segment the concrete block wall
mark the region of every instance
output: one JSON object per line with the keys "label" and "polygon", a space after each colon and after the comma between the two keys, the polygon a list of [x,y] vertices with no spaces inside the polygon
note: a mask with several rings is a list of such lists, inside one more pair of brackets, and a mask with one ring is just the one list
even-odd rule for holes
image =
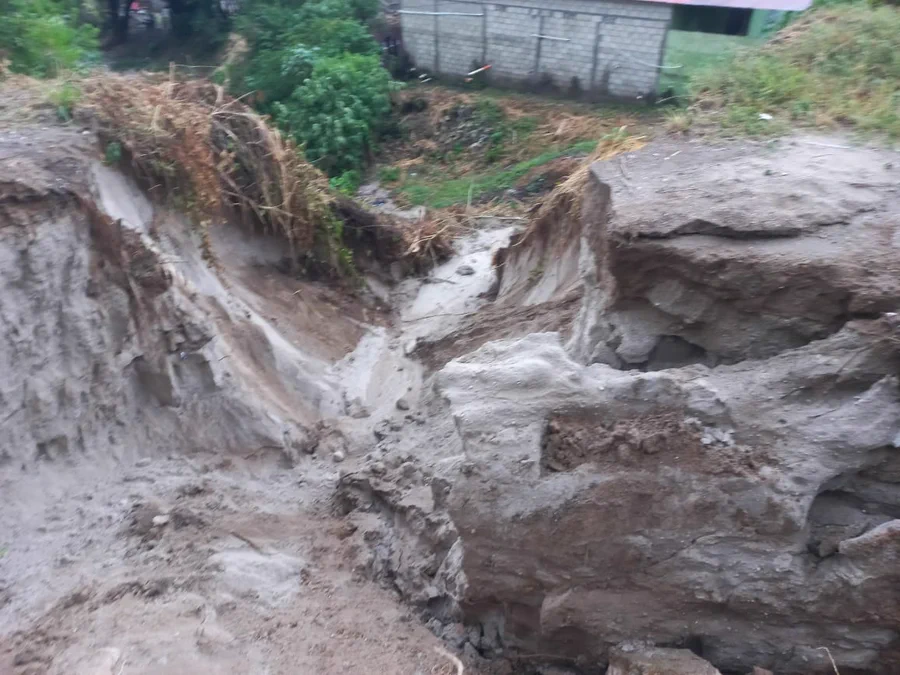
{"label": "concrete block wall", "polygon": [[[437,34],[436,30],[437,23],[434,16],[422,15],[402,15],[401,25],[403,32],[403,40],[405,48],[420,69],[437,70],[438,64],[436,59],[437,51]],[[416,10],[431,12],[437,11],[438,0],[406,0],[410,2],[414,2]]]}
{"label": "concrete block wall", "polygon": [[[473,64],[491,64],[490,78],[500,83],[551,86],[560,91],[571,91],[575,85],[582,93],[629,98],[644,96],[655,91],[672,10],[671,5],[633,0],[504,0],[500,3],[477,0],[402,0],[401,10],[431,14],[401,13],[404,45],[419,68],[446,75],[463,76],[472,69]],[[442,12],[456,15],[433,15]]]}
{"label": "concrete block wall", "polygon": [[[484,44],[484,16],[439,16],[439,60],[438,73],[459,74],[471,71],[473,63],[481,64],[485,55]],[[478,2],[466,2],[459,0],[439,0],[440,12],[455,12],[461,14],[483,14],[482,4]]]}

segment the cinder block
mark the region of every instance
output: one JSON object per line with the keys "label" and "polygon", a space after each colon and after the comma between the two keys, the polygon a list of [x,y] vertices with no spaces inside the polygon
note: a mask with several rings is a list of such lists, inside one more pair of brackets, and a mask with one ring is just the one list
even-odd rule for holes
{"label": "cinder block", "polygon": [[[466,72],[474,61],[480,61],[485,50],[496,74],[521,79],[530,77],[534,68],[538,39],[531,36],[538,32],[542,16],[544,35],[568,38],[568,41],[544,40],[540,43],[539,72],[551,77],[557,84],[565,86],[576,76],[584,87],[589,87],[596,54],[598,79],[608,68],[610,73],[609,85],[613,94],[626,95],[652,88],[658,72],[655,67],[665,34],[665,24],[652,19],[667,19],[671,13],[670,6],[623,0],[512,0],[516,5],[497,3],[483,4],[469,0],[440,0],[440,10],[445,11],[484,13],[485,17],[442,16],[437,18],[438,34],[434,33],[435,18],[412,15],[401,15],[406,44],[414,60],[424,68],[434,67],[435,41],[439,46],[439,69],[443,72],[457,74]],[[435,0],[404,0],[404,8],[434,12]],[[599,49],[595,44],[600,35]]]}

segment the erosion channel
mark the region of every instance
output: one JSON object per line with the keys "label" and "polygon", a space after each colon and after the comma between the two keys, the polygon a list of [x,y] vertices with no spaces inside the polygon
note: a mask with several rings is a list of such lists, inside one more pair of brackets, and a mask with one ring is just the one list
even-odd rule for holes
{"label": "erosion channel", "polygon": [[92,136],[72,128],[33,128],[0,133],[0,492],[0,672],[13,674],[260,673],[457,673],[453,653],[468,673],[701,675],[705,673],[900,674],[900,245],[900,155],[847,143],[844,139],[794,137],[771,143],[660,142],[584,169],[521,226],[485,219],[455,242],[456,254],[418,277],[374,265],[355,294],[300,279],[283,267],[284,242],[222,222],[209,229],[217,265],[204,260],[202,239],[186,218],[151,201],[127,176],[101,163]]}

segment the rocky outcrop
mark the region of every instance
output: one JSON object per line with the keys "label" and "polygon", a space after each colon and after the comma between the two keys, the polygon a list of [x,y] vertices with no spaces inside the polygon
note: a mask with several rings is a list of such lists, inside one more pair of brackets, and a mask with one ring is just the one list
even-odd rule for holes
{"label": "rocky outcrop", "polygon": [[[745,672],[758,665],[780,673],[823,673],[830,665],[822,646],[828,646],[841,668],[856,672],[890,673],[900,666],[898,573],[900,498],[900,402],[897,328],[888,320],[852,322],[833,336],[766,360],[709,369],[702,365],[649,373],[621,372],[599,364],[585,368],[569,358],[555,333],[492,343],[447,365],[436,377],[436,391],[460,439],[440,447],[408,430],[405,442],[381,442],[377,462],[347,474],[344,486],[361,538],[371,544],[370,568],[431,614],[476,625],[478,636],[497,635],[482,652],[496,657],[498,642],[507,650],[560,655],[586,663],[607,661],[611,647],[629,638],[695,649],[723,671]],[[434,470],[423,469],[408,447],[427,447]]]}
{"label": "rocky outcrop", "polygon": [[564,215],[550,224],[540,221],[505,255],[499,302],[543,301],[567,292],[578,269],[586,291],[582,312],[569,348],[579,361],[605,363],[617,368],[659,369],[697,363],[712,365],[765,358],[835,333],[848,319],[872,317],[900,306],[900,264],[896,255],[900,202],[895,153],[820,143],[813,139],[800,138],[767,147],[764,153],[741,144],[680,146],[652,144],[642,150],[592,166],[580,212]]}
{"label": "rocky outcrop", "polygon": [[606,675],[720,675],[719,671],[713,667],[709,663],[698,657],[688,650],[669,649],[627,644],[610,651],[610,663]]}
{"label": "rocky outcrop", "polygon": [[749,363],[709,370],[702,366],[644,374],[621,373],[599,364],[584,370],[568,358],[555,335],[534,335],[519,341],[491,344],[444,367],[437,384],[457,422],[471,467],[454,481],[448,509],[461,535],[466,588],[458,602],[469,617],[502,615],[507,644],[535,651],[604,657],[608,646],[635,637],[666,645],[700,644],[704,656],[723,670],[765,666],[777,672],[808,672],[827,665],[821,646],[830,646],[844,668],[896,669],[900,596],[896,593],[900,485],[893,480],[900,420],[896,354],[888,326],[855,322],[827,340],[773,357],[762,370]]}
{"label": "rocky outcrop", "polygon": [[[629,156],[627,167],[594,166],[581,220],[562,223],[581,268],[597,266],[582,278],[586,297],[570,343],[550,332],[490,343],[449,363],[434,376],[430,425],[452,425],[455,434],[442,436],[409,427],[397,441],[378,444],[377,465],[405,462],[411,482],[400,483],[382,470],[377,500],[360,498],[374,482],[370,466],[353,472],[344,489],[355,495],[361,536],[382,552],[399,590],[441,617],[474,625],[476,636],[497,635],[481,653],[549,654],[576,664],[622,667],[613,648],[627,640],[696,652],[723,672],[747,672],[756,667],[788,675],[833,672],[827,648],[842,672],[885,674],[900,671],[900,384],[900,335],[898,331],[897,206],[885,161],[874,150],[860,166],[845,158],[817,164],[808,146],[785,146],[765,160],[749,160],[737,149],[684,149],[709,157],[693,175],[676,161],[653,175],[651,161]],[[545,302],[571,290],[571,269],[563,264],[546,287],[537,280],[545,252],[569,250],[545,232],[507,250],[497,302]],[[409,528],[409,496],[422,489],[429,499],[418,526]],[[632,177],[631,185],[616,184],[611,209],[604,171]],[[431,546],[428,522],[443,523],[441,547]],[[694,190],[709,199],[675,202],[679,190]],[[666,160],[657,146],[646,151],[657,164]]]}
{"label": "rocky outcrop", "polygon": [[[202,450],[249,452],[268,449],[290,455],[306,443],[308,427],[322,414],[341,408],[337,388],[326,378],[326,364],[288,344],[263,317],[234,294],[227,281],[202,260],[199,237],[183,219],[150,203],[126,178],[93,160],[91,146],[74,131],[52,130],[4,134],[0,139],[0,328],[6,347],[0,351],[0,420],[0,462],[19,469],[39,463],[73,460],[80,456],[128,459],[147,454]],[[34,138],[43,138],[50,151],[42,153],[31,146]]]}

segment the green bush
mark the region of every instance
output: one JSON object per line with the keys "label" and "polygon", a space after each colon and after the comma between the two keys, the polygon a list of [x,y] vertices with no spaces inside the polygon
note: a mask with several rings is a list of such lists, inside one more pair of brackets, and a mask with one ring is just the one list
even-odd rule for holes
{"label": "green bush", "polygon": [[329,179],[330,185],[334,190],[351,197],[355,195],[359,189],[362,181],[362,174],[356,169],[345,171],[338,176]]}
{"label": "green bush", "polygon": [[10,61],[10,66],[13,71],[41,77],[52,77],[63,71],[72,69],[90,60],[97,53],[97,29],[88,25],[79,25],[71,4],[60,0],[0,0],[0,50]]}
{"label": "green bush", "polygon": [[377,45],[368,33],[364,24],[377,14],[379,2],[343,0],[247,0],[237,21],[237,30],[246,37],[254,50],[275,50],[298,43],[303,43],[310,47],[322,47],[324,55],[334,55],[347,51],[357,53],[370,53]]}
{"label": "green bush", "polygon": [[276,103],[274,107],[277,121],[285,126],[299,143],[304,146],[307,159],[328,173],[333,174],[360,167],[381,123],[390,111],[391,79],[376,57],[348,54],[340,57],[324,58],[315,62],[311,76],[283,103]]}
{"label": "green bush", "polygon": [[261,100],[260,108],[266,112],[271,112],[273,104],[286,100],[312,73],[318,50],[304,45],[293,46],[274,50],[259,50],[250,57],[243,80],[245,89],[259,92]]}
{"label": "green bush", "polygon": [[247,39],[251,49],[242,72],[235,80],[238,95],[253,90],[260,92],[264,108],[270,109],[273,103],[286,100],[311,74],[317,59],[340,56],[346,53],[377,55],[380,48],[362,23],[346,17],[353,12],[352,5],[344,0],[336,4],[331,0],[324,2],[303,2],[299,7],[287,6],[277,0],[255,0],[250,3],[238,21],[238,29]]}
{"label": "green bush", "polygon": [[340,18],[325,17],[312,19],[292,31],[286,36],[288,42],[302,44],[316,48],[321,56],[326,57],[337,56],[347,53],[367,55],[377,55],[380,51],[379,47],[365,26],[357,21]]}
{"label": "green bush", "polygon": [[366,154],[381,131],[390,110],[391,78],[379,61],[380,48],[364,23],[378,14],[379,0],[247,0],[237,23],[238,30],[246,37],[250,50],[246,59],[232,70],[231,84],[237,96],[255,90],[258,108],[268,113],[304,147],[308,159],[334,177],[361,167]]}
{"label": "green bush", "polygon": [[394,183],[399,181],[400,177],[400,168],[392,166],[390,167],[384,167],[379,170],[379,180],[383,183]]}

